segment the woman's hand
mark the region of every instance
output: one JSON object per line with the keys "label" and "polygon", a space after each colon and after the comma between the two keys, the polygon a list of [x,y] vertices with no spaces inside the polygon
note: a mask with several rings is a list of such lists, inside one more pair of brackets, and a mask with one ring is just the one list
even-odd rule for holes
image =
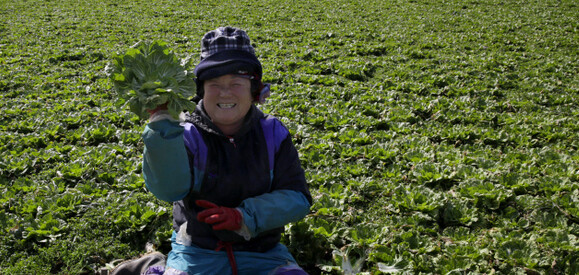
{"label": "woman's hand", "polygon": [[208,208],[198,213],[197,218],[200,222],[202,222],[210,224],[214,230],[226,230],[235,231],[241,229],[242,225],[242,215],[240,211],[234,208],[231,208],[219,206],[211,202],[204,200],[197,200],[196,203],[199,207]]}
{"label": "woman's hand", "polygon": [[163,110],[168,110],[168,103],[163,103],[165,104],[162,104],[158,106],[154,109],[150,110],[147,110],[147,111],[151,116],[155,114],[157,112]]}
{"label": "woman's hand", "polygon": [[158,105],[155,109],[149,110],[145,110],[150,114],[149,118],[149,122],[154,122],[165,119],[174,120],[172,121],[176,120],[169,114],[168,107],[168,103],[163,103],[165,104]]}

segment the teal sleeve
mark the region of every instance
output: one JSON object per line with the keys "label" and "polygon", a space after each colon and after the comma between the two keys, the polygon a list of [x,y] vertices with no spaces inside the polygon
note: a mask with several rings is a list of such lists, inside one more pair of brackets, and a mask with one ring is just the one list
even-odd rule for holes
{"label": "teal sleeve", "polygon": [[159,120],[161,121],[152,122],[147,125],[142,135],[145,146],[143,156],[143,172],[145,183],[150,192],[160,199],[169,202],[181,200],[188,194],[191,184],[191,176],[186,148],[184,144],[183,135],[184,128],[177,122],[166,120]]}
{"label": "teal sleeve", "polygon": [[277,190],[255,197],[249,198],[243,201],[239,208],[243,214],[243,220],[250,232],[251,236],[256,236],[260,233],[276,228],[282,227],[289,223],[298,221],[306,216],[309,212],[311,206],[305,195],[299,191],[287,190]]}

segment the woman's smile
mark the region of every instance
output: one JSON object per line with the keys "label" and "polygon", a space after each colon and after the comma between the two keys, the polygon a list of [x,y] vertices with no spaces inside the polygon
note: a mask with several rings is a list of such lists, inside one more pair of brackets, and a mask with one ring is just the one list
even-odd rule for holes
{"label": "woman's smile", "polygon": [[236,104],[234,103],[222,103],[218,104],[218,107],[222,109],[230,109],[236,106]]}

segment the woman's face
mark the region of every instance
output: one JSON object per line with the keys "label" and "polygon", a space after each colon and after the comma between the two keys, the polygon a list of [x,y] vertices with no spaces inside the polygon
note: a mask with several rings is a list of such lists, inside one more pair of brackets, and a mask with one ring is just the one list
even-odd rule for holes
{"label": "woman's face", "polygon": [[233,135],[241,128],[245,116],[248,112],[253,102],[251,94],[251,83],[249,79],[233,74],[229,74],[204,81],[204,95],[203,100],[204,108],[214,124],[221,129],[222,132],[227,135]]}

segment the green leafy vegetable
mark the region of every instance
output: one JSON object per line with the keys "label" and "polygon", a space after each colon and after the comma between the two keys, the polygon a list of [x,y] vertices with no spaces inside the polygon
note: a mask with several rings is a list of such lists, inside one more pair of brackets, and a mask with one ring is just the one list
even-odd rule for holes
{"label": "green leafy vegetable", "polygon": [[173,117],[177,117],[182,110],[191,110],[195,109],[195,104],[190,100],[195,89],[195,83],[190,74],[180,62],[176,55],[170,51],[166,44],[162,42],[156,41],[152,42],[139,42],[132,47],[123,55],[114,56],[113,67],[108,69],[109,75],[119,96],[120,101],[129,105],[130,110],[143,119],[150,117],[147,110],[151,110],[163,104],[167,103],[168,110]]}
{"label": "green leafy vegetable", "polygon": [[[313,197],[312,212],[303,220],[287,225],[281,241],[309,274],[426,274],[579,274],[579,62],[578,1],[464,1],[460,0],[364,1],[334,0],[306,1],[247,1],[243,14],[223,1],[42,1],[0,1],[0,232],[0,274],[95,274],[146,252],[149,243],[166,255],[171,249],[171,204],[156,199],[146,188],[142,173],[142,120],[127,109],[118,109],[142,88],[133,89],[129,72],[117,71],[128,86],[122,99],[113,89],[114,75],[102,76],[104,66],[115,63],[108,53],[138,52],[139,47],[119,49],[119,45],[132,45],[136,37],[166,42],[178,49],[194,49],[204,33],[215,28],[218,21],[246,27],[264,67],[264,81],[276,84],[270,103],[259,107],[281,119],[291,132]],[[121,68],[132,68],[119,55]],[[301,16],[304,9],[317,16]],[[275,12],[263,13],[263,6]]]}

